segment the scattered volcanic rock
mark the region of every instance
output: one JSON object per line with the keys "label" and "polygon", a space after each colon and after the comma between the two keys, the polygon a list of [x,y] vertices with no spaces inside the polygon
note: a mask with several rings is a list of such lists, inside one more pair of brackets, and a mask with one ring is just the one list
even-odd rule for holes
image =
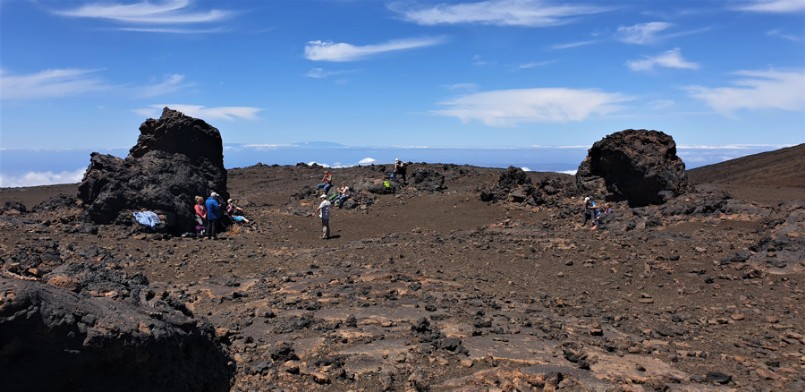
{"label": "scattered volcanic rock", "polygon": [[672,137],[662,132],[656,131],[630,129],[612,134],[593,144],[584,161],[580,164],[576,176],[576,184],[580,194],[617,201],[627,200],[631,207],[637,207],[655,204],[661,204],[687,191],[688,185],[684,162],[676,155],[676,145]]}
{"label": "scattered volcanic rock", "polygon": [[497,184],[481,190],[480,195],[481,201],[492,202],[505,200],[516,203],[525,203],[535,205],[549,205],[556,206],[561,204],[564,198],[572,196],[574,188],[567,175],[560,175],[544,174],[535,184],[526,172],[519,168],[509,167],[505,172],[501,173]]}
{"label": "scattered volcanic rock", "polygon": [[228,358],[214,341],[210,325],[198,327],[197,321],[189,318],[155,317],[143,309],[106,298],[88,298],[42,283],[0,278],[0,362],[4,370],[0,374],[0,383],[9,390],[45,391],[62,390],[105,391],[109,390],[132,391],[159,390],[190,391],[228,391],[233,370],[228,364]]}
{"label": "scattered volcanic rock", "polygon": [[523,202],[533,195],[535,189],[533,183],[526,173],[522,169],[509,166],[507,170],[500,175],[497,186],[489,187],[481,191],[480,197],[482,201],[491,202],[503,200],[509,200],[515,202]]}
{"label": "scattered volcanic rock", "polygon": [[130,222],[132,210],[151,210],[175,216],[175,231],[180,231],[194,225],[193,207],[195,195],[206,196],[212,191],[218,192],[226,201],[227,197],[227,173],[223,164],[222,141],[219,131],[202,120],[186,116],[180,112],[165,108],[159,120],[148,119],[140,127],[140,138],[125,159],[98,153],[91,154],[91,162],[79,187],[79,198],[83,201],[89,218],[96,223]]}
{"label": "scattered volcanic rock", "polygon": [[418,168],[413,173],[411,177],[411,181],[418,190],[433,192],[443,191],[445,179],[444,175],[430,168]]}

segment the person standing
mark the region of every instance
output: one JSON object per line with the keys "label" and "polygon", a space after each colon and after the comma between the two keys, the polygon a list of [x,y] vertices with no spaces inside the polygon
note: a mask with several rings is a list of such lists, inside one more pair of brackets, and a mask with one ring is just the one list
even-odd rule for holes
{"label": "person standing", "polygon": [[207,211],[204,198],[200,196],[195,196],[195,201],[196,203],[194,207],[196,223],[197,223],[196,228],[197,237],[201,237],[201,233],[202,233],[206,226],[206,219]]}
{"label": "person standing", "polygon": [[407,178],[406,174],[407,172],[407,165],[398,158],[396,158],[393,170],[395,177],[403,179],[402,180],[402,184],[407,184]]}
{"label": "person standing", "polygon": [[220,196],[215,192],[211,192],[210,197],[206,200],[205,204],[207,212],[207,237],[213,239],[217,239],[218,221],[221,217],[221,209]]}
{"label": "person standing", "polygon": [[592,220],[594,224],[595,216],[595,201],[588,197],[584,197],[584,220],[582,226],[586,225],[588,220]]}
{"label": "person standing", "polygon": [[330,229],[329,222],[330,216],[331,204],[327,198],[326,194],[319,196],[322,200],[320,204],[315,213],[318,213],[321,220],[322,226],[322,233],[323,231],[322,239],[330,239]]}

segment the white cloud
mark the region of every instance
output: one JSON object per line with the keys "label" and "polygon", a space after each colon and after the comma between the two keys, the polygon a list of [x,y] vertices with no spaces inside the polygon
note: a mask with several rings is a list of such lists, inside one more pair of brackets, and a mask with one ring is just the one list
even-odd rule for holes
{"label": "white cloud", "polygon": [[199,105],[179,104],[155,104],[148,107],[134,110],[134,112],[140,115],[153,118],[157,118],[164,107],[168,107],[192,117],[204,119],[220,119],[227,120],[244,119],[251,120],[256,119],[256,114],[263,109],[252,107],[207,107]]}
{"label": "white cloud", "polygon": [[735,10],[764,13],[795,13],[805,11],[805,0],[752,0],[743,5],[735,7]]}
{"label": "white cloud", "polygon": [[733,82],[736,87],[718,87],[714,88],[698,86],[687,87],[688,93],[693,97],[703,101],[715,110],[723,114],[729,115],[738,110],[774,109],[792,111],[805,111],[805,71],[780,71],[771,70],[767,71],[739,71],[734,74],[744,77]]}
{"label": "white cloud", "polygon": [[551,46],[550,48],[556,50],[560,50],[569,49],[586,46],[591,45],[597,43],[597,41],[593,40],[589,40],[587,41],[582,41],[572,42],[561,44],[556,44]]}
{"label": "white cloud", "polygon": [[520,64],[516,67],[519,69],[528,69],[545,66],[556,62],[554,61],[542,61],[540,62],[532,62],[528,63]]}
{"label": "white cloud", "polygon": [[616,34],[616,38],[620,41],[625,43],[642,45],[649,44],[656,42],[660,39],[657,34],[671,27],[672,24],[664,22],[650,22],[648,23],[638,24],[631,26],[623,26],[619,27]]}
{"label": "white cloud", "polygon": [[376,159],[369,157],[368,157],[361,159],[358,163],[358,165],[371,165],[376,163],[377,161]]}
{"label": "white cloud", "polygon": [[384,43],[372,45],[358,46],[346,43],[338,43],[319,41],[310,41],[305,48],[305,56],[308,60],[317,61],[346,62],[360,60],[376,55],[384,53],[421,48],[437,45],[445,42],[445,38],[431,38],[423,38],[392,40]]}
{"label": "white cloud", "polygon": [[478,84],[474,83],[456,83],[454,84],[445,86],[449,91],[460,92],[476,92],[479,88]]}
{"label": "white cloud", "polygon": [[777,37],[793,42],[801,42],[802,38],[799,36],[788,34],[785,33],[778,29],[774,29],[767,32],[766,35],[772,37]]}
{"label": "white cloud", "polygon": [[53,172],[51,171],[37,172],[32,171],[19,175],[0,175],[0,187],[22,187],[46,185],[59,184],[66,184],[77,183],[81,181],[87,168],[83,168],[72,171]]}
{"label": "white cloud", "polygon": [[675,106],[677,104],[672,100],[656,100],[654,101],[648,102],[648,107],[654,110],[666,110],[671,108]]}
{"label": "white cloud", "polygon": [[474,55],[472,58],[472,65],[475,66],[484,66],[490,64],[490,62],[485,61],[481,55]]}
{"label": "white cloud", "polygon": [[181,25],[216,22],[223,20],[232,16],[232,12],[213,9],[208,11],[195,12],[189,9],[191,5],[191,0],[168,0],[159,2],[144,1],[132,4],[100,3],[89,4],[73,9],[54,12],[59,15],[70,17],[103,19],[118,22],[138,24],[165,25]]}
{"label": "white cloud", "polygon": [[194,85],[193,83],[182,84],[185,78],[185,75],[175,74],[165,76],[163,81],[158,83],[142,87],[136,89],[136,94],[141,97],[148,98],[167,94],[175,92],[187,87]]}
{"label": "white cloud", "polygon": [[603,115],[619,110],[618,104],[632,98],[616,93],[606,93],[591,89],[585,90],[561,88],[535,88],[533,89],[499,90],[467,95],[439,103],[448,109],[431,111],[435,114],[457,118],[465,123],[476,120],[493,127],[512,126],[522,123],[558,123],[580,121],[596,115]]}
{"label": "white cloud", "polygon": [[32,99],[74,96],[94,92],[110,90],[114,87],[106,83],[99,78],[93,76],[98,70],[67,68],[69,69],[52,69],[33,74],[21,75],[12,75],[0,70],[0,99]]}
{"label": "white cloud", "polygon": [[608,11],[608,8],[580,5],[555,5],[549,0],[491,0],[471,3],[445,4],[430,5],[418,8],[407,8],[399,4],[393,4],[388,7],[392,10],[402,15],[403,19],[422,25],[457,24],[478,24],[503,26],[547,27],[571,23],[576,17],[600,13]]}
{"label": "white cloud", "polygon": [[655,66],[680,69],[698,69],[699,65],[696,63],[690,62],[684,59],[679,48],[675,48],[653,57],[648,57],[643,60],[628,61],[626,64],[628,68],[634,71],[649,71],[653,70]]}
{"label": "white cloud", "polygon": [[335,76],[352,73],[357,72],[354,70],[337,70],[339,71],[326,70],[322,68],[313,68],[308,71],[304,76],[317,79],[323,79]]}

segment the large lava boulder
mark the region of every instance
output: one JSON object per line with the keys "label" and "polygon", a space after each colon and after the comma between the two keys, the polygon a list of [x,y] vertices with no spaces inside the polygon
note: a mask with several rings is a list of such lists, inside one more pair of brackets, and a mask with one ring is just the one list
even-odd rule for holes
{"label": "large lava boulder", "polygon": [[626,200],[633,207],[661,204],[685,192],[689,188],[684,163],[676,154],[676,145],[672,137],[662,132],[650,130],[629,130],[613,133],[592,145],[585,160],[580,164],[576,176],[577,189],[581,194],[616,201]]}
{"label": "large lava boulder", "polygon": [[0,383],[6,391],[229,391],[233,374],[230,359],[215,341],[214,332],[211,326],[179,315],[165,314],[112,299],[87,297],[47,284],[0,277],[0,367]]}
{"label": "large lava boulder", "polygon": [[223,163],[223,149],[221,136],[218,130],[202,120],[187,116],[177,111],[165,108],[159,120],[148,119],[140,127],[140,135],[137,143],[124,160],[108,154],[92,153],[90,164],[79,187],[79,198],[84,204],[89,218],[96,223],[131,221],[131,212],[135,210],[149,210],[165,213],[176,218],[175,225],[176,230],[186,230],[194,225],[193,198],[197,195],[205,197],[213,190],[227,200],[227,173]]}

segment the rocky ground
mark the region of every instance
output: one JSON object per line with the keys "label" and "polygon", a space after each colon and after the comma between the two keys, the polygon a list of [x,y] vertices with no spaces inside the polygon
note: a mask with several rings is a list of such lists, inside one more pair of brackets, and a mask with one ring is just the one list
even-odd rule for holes
{"label": "rocky ground", "polygon": [[[423,179],[386,195],[370,192],[383,176],[378,166],[334,170],[335,186],[348,184],[359,190],[344,209],[334,209],[331,223],[334,239],[322,240],[319,220],[311,215],[319,201],[312,187],[322,175],[322,167],[261,165],[229,171],[229,194],[240,201],[252,223],[232,228],[217,241],[143,231],[134,226],[86,224],[74,203],[75,185],[0,190],[0,254],[4,283],[0,289],[0,304],[13,302],[11,281],[42,282],[88,297],[121,301],[152,309],[147,315],[161,320],[178,311],[208,330],[228,358],[232,390],[369,391],[396,390],[467,391],[589,390],[754,391],[805,390],[805,184],[729,184],[730,191],[703,172],[693,177],[697,189],[660,206],[633,208],[617,203],[615,219],[600,231],[583,225],[579,198],[556,190],[544,205],[503,200],[482,202],[481,193],[499,186],[504,170],[451,165],[413,164],[408,176],[421,168],[445,177],[442,190]],[[533,183],[571,186],[574,178],[558,174],[526,173]],[[104,270],[108,279],[92,278]]]}

